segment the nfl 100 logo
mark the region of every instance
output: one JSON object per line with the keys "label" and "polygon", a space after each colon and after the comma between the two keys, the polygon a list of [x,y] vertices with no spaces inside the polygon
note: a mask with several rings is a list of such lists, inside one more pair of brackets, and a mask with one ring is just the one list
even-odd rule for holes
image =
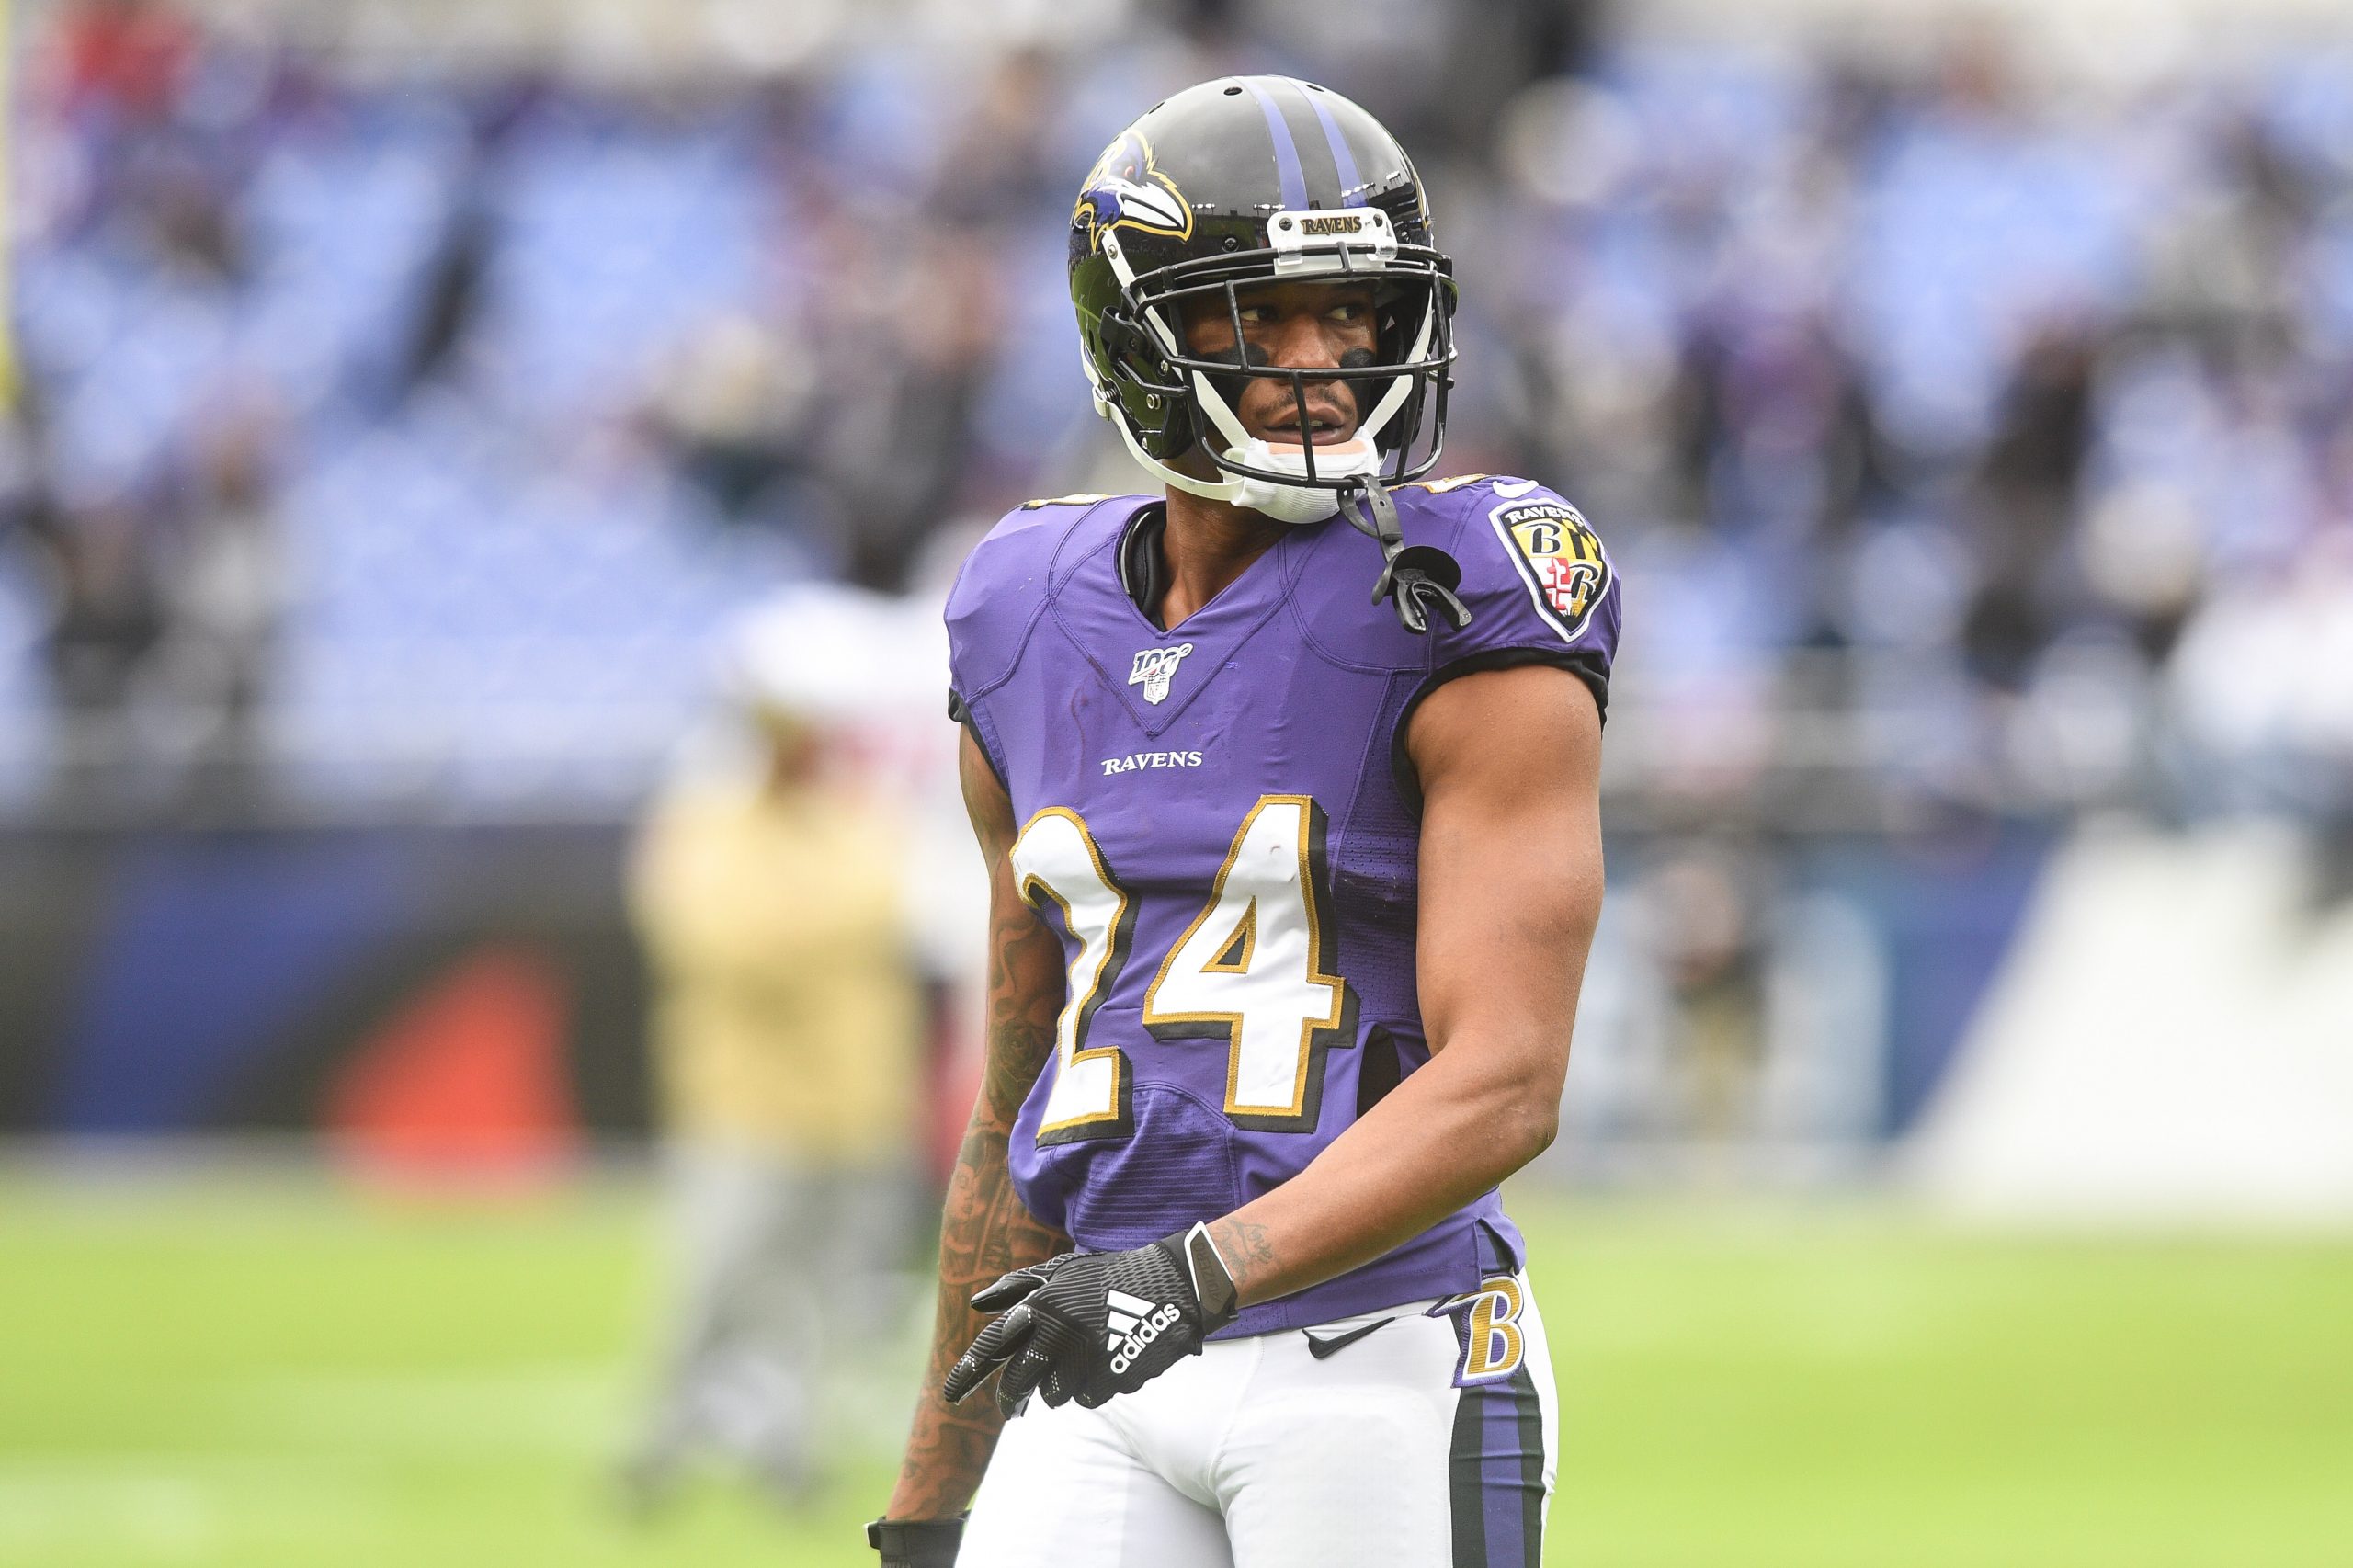
{"label": "nfl 100 logo", "polygon": [[1143,649],[1135,653],[1128,685],[1143,687],[1142,696],[1148,704],[1158,705],[1168,697],[1172,681],[1182,660],[1193,651],[1193,644],[1184,643],[1174,647]]}

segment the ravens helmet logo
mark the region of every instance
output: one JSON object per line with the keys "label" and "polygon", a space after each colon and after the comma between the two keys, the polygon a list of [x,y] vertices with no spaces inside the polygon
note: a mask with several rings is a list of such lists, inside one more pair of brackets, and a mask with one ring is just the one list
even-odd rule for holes
{"label": "ravens helmet logo", "polygon": [[1184,240],[1191,236],[1194,214],[1176,185],[1156,167],[1149,142],[1131,127],[1107,148],[1087,176],[1073,212],[1073,224],[1088,232],[1090,247],[1099,250],[1104,233],[1120,226]]}

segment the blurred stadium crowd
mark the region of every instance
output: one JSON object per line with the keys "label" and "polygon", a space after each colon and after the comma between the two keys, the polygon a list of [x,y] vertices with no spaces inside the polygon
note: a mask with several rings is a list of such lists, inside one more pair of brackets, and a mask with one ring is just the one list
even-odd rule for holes
{"label": "blurred stadium crowd", "polygon": [[1463,283],[1461,394],[1449,467],[1539,474],[1578,497],[1609,540],[1641,603],[1611,764],[1624,812],[1805,826],[1894,825],[1942,802],[2011,812],[2114,800],[2343,811],[2353,764],[2353,51],[2311,51],[2103,86],[2014,67],[1995,32],[1963,30],[1903,61],[1621,37],[1579,7],[1376,5],[1334,30],[1304,4],[1088,5],[1045,29],[1021,6],[945,37],[840,11],[792,67],[615,85],[544,65],[409,62],[211,28],[156,0],[76,0],[25,22],[14,151],[18,397],[6,432],[0,586],[0,786],[19,811],[156,803],[221,775],[330,808],[418,795],[474,809],[595,810],[631,799],[704,691],[709,630],[777,584],[807,575],[936,589],[971,526],[1031,494],[1131,486],[1087,416],[1058,262],[1071,181],[1119,123],[1170,86],[1229,69],[1302,70],[1362,98],[1424,155]]}
{"label": "blurred stadium crowd", "polygon": [[[595,1126],[629,1127],[645,999],[611,957],[617,837],[715,709],[742,699],[746,649],[790,644],[785,686],[836,711],[890,708],[878,745],[918,813],[927,971],[963,969],[979,925],[938,866],[965,867],[928,659],[938,597],[976,529],[1027,496],[1135,487],[1134,471],[1087,409],[1062,266],[1072,185],[1114,131],[1164,92],[1230,70],[1292,71],[1358,97],[1418,151],[1462,285],[1460,383],[1446,469],[1536,475],[1579,500],[1610,544],[1631,604],[1606,761],[1613,890],[1580,1025],[1573,1144],[1698,1130],[1869,1142],[1908,1127],[1955,1052],[2065,824],[2113,811],[2165,824],[2256,813],[2342,846],[2353,819],[2353,41],[2065,58],[1979,18],[1836,36],[1674,32],[1574,0],[1378,0],[1346,10],[1290,0],[635,9],[640,21],[734,18],[684,56],[584,64],[562,24],[630,5],[539,10],[540,47],[484,49],[433,3],[217,11],[153,0],[60,0],[18,18],[11,194],[14,393],[0,431],[0,819],[24,829],[585,824],[598,915],[568,890],[541,923],[573,956],[575,1079]],[[0,1081],[0,1124],[160,1128],[303,1118],[292,1091],[239,1099],[205,1077],[344,1049],[242,1044],[293,1023],[219,1023],[212,1066],[164,1020],[213,1011],[153,980],[244,901],[251,952],[199,978],[275,973],[289,926],[363,950],[424,921],[392,872],[257,870],[252,892],[220,894],[196,861],[148,888],[34,899],[9,917],[93,966],[26,959],[11,983],[56,1023],[53,1055]],[[470,914],[437,918],[469,941],[560,878],[535,840],[506,860],[456,840],[410,856]],[[294,1018],[319,961],[250,985]],[[789,608],[794,585],[857,589],[824,614]]]}

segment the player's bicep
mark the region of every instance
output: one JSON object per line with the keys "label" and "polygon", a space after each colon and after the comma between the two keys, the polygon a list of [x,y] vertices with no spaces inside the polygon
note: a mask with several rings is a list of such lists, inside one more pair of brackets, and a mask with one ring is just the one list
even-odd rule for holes
{"label": "player's bicep", "polygon": [[969,728],[961,738],[960,779],[967,810],[987,866],[991,888],[983,1105],[1006,1127],[1053,1051],[1056,1019],[1064,1000],[1064,972],[1061,942],[1022,895],[1012,864],[1012,849],[1018,835],[1010,797]]}
{"label": "player's bicep", "polygon": [[1009,876],[1008,861],[1017,832],[1010,798],[969,724],[960,728],[959,778],[963,802],[994,881],[1002,872]]}
{"label": "player's bicep", "polygon": [[1597,806],[1601,718],[1591,688],[1569,670],[1529,665],[1466,675],[1434,690],[1414,714],[1406,744],[1423,786],[1418,971],[1424,1021],[1434,1049],[1468,1038],[1510,1057],[1516,1068],[1534,1075],[1531,1092],[1557,1096],[1585,963],[1602,895],[1602,849]]}

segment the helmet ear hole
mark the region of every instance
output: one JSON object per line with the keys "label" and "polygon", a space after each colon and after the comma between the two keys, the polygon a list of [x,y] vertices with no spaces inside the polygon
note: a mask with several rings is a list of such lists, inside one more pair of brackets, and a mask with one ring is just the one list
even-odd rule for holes
{"label": "helmet ear hole", "polygon": [[1140,368],[1142,363],[1160,357],[1147,352],[1150,347],[1142,330],[1134,321],[1122,312],[1106,312],[1101,320],[1100,337],[1107,355],[1125,365]]}
{"label": "helmet ear hole", "polygon": [[1154,335],[1124,310],[1107,310],[1100,318],[1098,335],[1113,391],[1135,436],[1156,457],[1170,457],[1190,443],[1190,398],[1180,373],[1170,364]]}
{"label": "helmet ear hole", "polygon": [[1101,338],[1104,351],[1113,369],[1124,380],[1156,389],[1176,385],[1178,375],[1148,333],[1132,319],[1121,313],[1107,312],[1102,323]]}

